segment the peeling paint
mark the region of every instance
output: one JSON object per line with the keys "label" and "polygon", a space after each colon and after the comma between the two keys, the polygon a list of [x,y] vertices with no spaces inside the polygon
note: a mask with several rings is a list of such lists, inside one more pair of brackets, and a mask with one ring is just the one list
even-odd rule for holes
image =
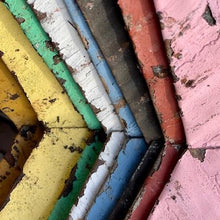
{"label": "peeling paint", "polygon": [[110,175],[107,179],[95,200],[88,213],[85,219],[90,220],[98,219],[101,220],[106,220],[111,213],[118,200],[122,194],[128,182],[132,176],[141,160],[147,149],[145,143],[143,139],[137,139],[133,138],[127,142],[126,146],[121,150],[115,162],[114,168]]}
{"label": "peeling paint", "polygon": [[212,12],[208,4],[205,9],[205,11],[202,15],[202,16],[205,20],[210,26],[216,25],[216,21],[212,14]]}
{"label": "peeling paint", "polygon": [[[85,148],[86,142],[92,134],[86,126],[80,114],[74,108],[67,95],[61,93],[62,88],[25,36],[17,23],[13,18],[11,14],[1,2],[0,4],[0,26],[1,30],[0,37],[0,49],[5,52],[2,58],[8,67],[15,74],[27,97],[36,113],[39,120],[49,128],[45,133],[37,148],[34,149],[25,164],[23,170],[24,176],[10,194],[10,198],[0,213],[0,218],[4,220],[13,219],[46,219],[51,211],[63,188],[65,181],[68,177],[72,168],[76,163],[80,156],[80,152]],[[29,125],[21,126],[20,135],[24,137],[24,142],[28,140],[36,128]],[[20,140],[16,140],[12,149],[14,150],[13,156],[15,159],[22,149],[18,144],[24,145]],[[23,208],[20,212],[16,212],[21,205]],[[62,146],[70,146],[68,151]],[[14,50],[14,48],[19,48],[19,53]],[[19,98],[9,101],[14,102]],[[58,114],[59,120],[56,119]]]}
{"label": "peeling paint", "polygon": [[92,170],[90,175],[77,202],[73,205],[70,215],[73,219],[84,219],[86,214],[88,211],[99,191],[106,179],[110,174],[111,169],[117,156],[125,141],[125,137],[123,133],[121,132],[113,132],[110,137],[110,138],[107,142],[104,149],[103,150],[100,154],[98,159],[95,165]]}
{"label": "peeling paint", "polygon": [[206,149],[196,148],[198,149],[189,149],[189,151],[192,156],[192,157],[196,158],[202,162],[204,161],[206,152]]}
{"label": "peeling paint", "polygon": [[[28,38],[32,44],[36,49],[50,69],[52,70],[55,76],[64,80],[66,82],[62,85],[66,89],[67,93],[71,100],[85,120],[88,125],[90,129],[100,129],[101,126],[92,110],[87,103],[86,99],[83,96],[78,86],[73,79],[67,67],[60,57],[58,53],[55,49],[52,49],[52,45],[48,47],[48,42],[50,42],[50,39],[43,30],[39,22],[34,14],[31,9],[25,1],[19,0],[15,2],[11,0],[6,0],[5,3],[7,3],[9,9],[15,17],[21,17],[26,20],[21,24],[21,27]],[[44,13],[40,18],[45,18],[46,14]],[[54,57],[55,61],[56,65],[54,65]]]}
{"label": "peeling paint", "polygon": [[[75,69],[73,77],[76,82],[80,86],[88,101],[92,106],[92,108],[102,125],[107,128],[107,134],[113,131],[118,131],[122,130],[122,126],[118,118],[114,112],[114,109],[108,96],[103,87],[95,69],[89,58],[88,54],[84,48],[82,43],[75,28],[72,28],[69,21],[71,20],[65,7],[64,3],[55,0],[51,1],[46,1],[36,0],[32,3],[32,7],[39,11],[47,14],[46,19],[41,21],[41,24],[45,31],[50,37],[53,42],[56,42],[60,51],[63,55],[64,60],[66,61],[67,65]],[[52,12],[57,8],[61,9],[55,13]]]}
{"label": "peeling paint", "polygon": [[[142,96],[149,96],[146,86],[137,67],[135,55],[133,52],[132,45],[125,42],[129,42],[129,38],[126,31],[125,32],[124,27],[120,12],[115,2],[110,1],[106,2],[99,0],[94,2],[91,10],[85,7],[89,0],[76,1],[84,14],[87,23],[87,25],[85,23],[84,18],[78,19],[75,13],[80,14],[76,4],[68,0],[66,0],[67,6],[74,22],[75,23],[79,22],[78,27],[89,42],[90,47],[88,51],[97,69],[100,68],[98,72],[102,73],[103,69],[101,66],[106,68],[107,64],[111,68],[111,72],[108,68],[108,74],[112,74],[116,80],[112,81],[119,85],[127,102],[128,102],[132,112],[134,114],[137,123],[142,131],[146,141],[149,143],[155,139],[160,138],[161,134],[158,122],[156,119],[154,110],[150,98],[146,98],[146,102],[140,102]],[[97,56],[103,54],[107,61],[107,63],[100,61]],[[121,49],[124,42],[126,47],[124,50]],[[94,21],[94,14],[100,14],[96,18]],[[99,46],[96,45],[94,38],[95,38]],[[112,102],[117,103],[119,99]],[[88,24],[91,31],[88,31]],[[82,22],[84,27],[87,27],[82,29]],[[99,47],[103,53],[101,54]],[[109,96],[111,97],[111,89]],[[155,121],[151,119],[155,117]],[[95,57],[93,54],[95,50]],[[129,128],[132,126],[126,126]]]}

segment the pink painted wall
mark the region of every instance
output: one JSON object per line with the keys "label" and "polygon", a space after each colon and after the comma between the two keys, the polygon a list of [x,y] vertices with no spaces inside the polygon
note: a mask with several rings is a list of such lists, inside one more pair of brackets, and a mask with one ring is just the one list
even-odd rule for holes
{"label": "pink painted wall", "polygon": [[[163,29],[163,37],[169,47],[168,52],[171,56],[171,65],[174,69],[176,75],[179,80],[175,84],[177,93],[181,98],[179,105],[183,113],[183,119],[187,140],[189,147],[196,148],[207,148],[220,146],[220,40],[220,36],[219,32],[220,28],[220,4],[219,0],[187,0],[183,1],[169,0],[154,0],[157,11],[159,11],[162,17],[161,21]],[[202,16],[208,3],[216,23],[211,27]]]}

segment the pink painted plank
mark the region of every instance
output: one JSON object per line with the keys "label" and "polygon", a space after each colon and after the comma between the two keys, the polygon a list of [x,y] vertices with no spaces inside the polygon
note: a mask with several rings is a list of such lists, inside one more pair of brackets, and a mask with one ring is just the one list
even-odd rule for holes
{"label": "pink painted plank", "polygon": [[220,197],[220,174],[219,170],[220,164],[220,149],[206,150],[203,163],[198,158],[194,158],[189,151],[187,151],[177,165],[173,173],[169,183],[166,186],[159,198],[159,203],[155,208],[153,212],[148,219],[151,220],[156,220],[160,219],[167,220],[174,220],[178,219],[185,220],[204,220],[209,219],[215,220],[220,219],[220,211],[219,207]]}
{"label": "pink painted plank", "polygon": [[219,33],[220,25],[220,5],[218,0],[210,0],[206,1],[200,0],[188,0],[184,1],[166,0],[163,1],[155,0],[155,5],[160,18],[164,40],[167,46],[167,50],[177,81],[175,84],[176,91],[180,98],[179,103],[183,113],[183,121],[189,147],[196,148],[207,148],[220,146],[220,97],[220,88],[219,84],[220,80],[220,37]]}

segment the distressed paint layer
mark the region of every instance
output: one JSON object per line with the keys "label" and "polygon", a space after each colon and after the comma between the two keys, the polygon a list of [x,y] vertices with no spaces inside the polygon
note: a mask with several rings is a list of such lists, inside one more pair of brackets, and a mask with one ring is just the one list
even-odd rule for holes
{"label": "distressed paint layer", "polygon": [[66,179],[68,179],[70,171],[80,156],[80,151],[71,151],[70,146],[76,145],[82,151],[85,145],[85,141],[90,134],[86,128],[71,129],[65,128],[62,129],[58,128],[53,128],[50,132],[45,134],[38,147],[33,150],[32,153],[26,162],[23,171],[24,175],[16,187],[12,192],[10,196],[10,200],[0,213],[0,219],[4,220],[25,219],[47,219],[48,216],[60,194],[64,186]]}
{"label": "distressed paint layer", "polygon": [[[220,19],[219,12],[220,8],[218,1],[203,1],[199,0],[193,1],[188,1],[183,5],[179,2],[168,0],[161,2],[155,0],[156,9],[160,13],[163,26],[163,37],[165,42],[169,42],[168,47],[170,51],[170,61],[177,79],[175,86],[177,93],[180,97],[179,104],[183,113],[183,119],[188,145],[193,148],[207,148],[220,146],[220,137],[219,133],[220,125],[220,104],[219,100],[220,90],[219,84],[220,76],[219,71],[220,63],[218,58],[220,55],[220,42],[219,37]],[[216,21],[210,24],[208,18]],[[206,10],[209,6],[209,12]]]}
{"label": "distressed paint layer", "polygon": [[58,53],[54,47],[51,43],[49,38],[44,31],[41,26],[31,9],[28,5],[25,0],[11,1],[13,0],[6,0],[5,2],[8,7],[19,23],[21,27],[31,43],[42,57],[48,66],[66,90],[71,100],[74,104],[79,112],[81,113],[87,124],[90,129],[100,129],[101,126],[96,117],[94,113],[87,103],[78,86],[73,79],[67,67],[62,60]]}
{"label": "distressed paint layer", "polygon": [[142,134],[128,105],[124,98],[118,85],[113,76],[111,71],[102,54],[96,42],[93,37],[91,32],[82,14],[77,5],[74,1],[70,0],[66,0],[65,2],[71,16],[73,24],[76,28],[83,40],[85,38],[88,43],[86,46],[87,51],[92,61],[96,68],[98,73],[102,80],[106,88],[106,90],[112,102],[115,107],[116,111],[119,115],[120,119],[124,122],[127,135],[132,136],[138,137],[143,135]]}
{"label": "distressed paint layer", "polygon": [[154,6],[153,0],[149,1],[140,0],[136,1],[132,0],[127,1],[119,0],[118,2],[122,11],[125,22],[135,48],[136,53],[145,79],[148,85],[149,89],[166,142],[166,146],[162,153],[163,157],[161,159],[159,166],[155,172],[145,180],[145,184],[143,188],[144,193],[143,194],[144,198],[140,204],[138,204],[137,208],[131,218],[132,219],[139,219],[138,215],[141,215],[142,219],[146,218],[168,179],[185,146],[185,136],[174,89],[168,61],[163,43],[160,27]]}
{"label": "distressed paint layer", "polygon": [[166,146],[158,157],[157,161],[155,163],[154,167],[153,167],[151,175],[145,179],[144,185],[140,191],[139,195],[139,197],[141,193],[141,198],[136,197],[136,202],[134,203],[130,213],[128,213],[128,217],[126,219],[134,220],[138,219],[139,220],[145,220],[150,213],[153,207],[165,185],[169,179],[170,175],[176,164],[179,158],[182,153],[182,149],[181,146],[176,145],[175,147],[172,145],[166,142]]}
{"label": "distressed paint layer", "polygon": [[84,219],[86,214],[87,213],[100,189],[108,176],[109,175],[115,160],[125,141],[125,136],[123,132],[113,132],[110,137],[103,150],[100,154],[98,159],[94,167],[91,171],[91,173],[83,189],[81,194],[82,194],[78,199],[78,201],[73,206],[72,210],[71,210],[69,219]]}
{"label": "distressed paint layer", "polygon": [[38,123],[38,121],[37,116],[24,94],[21,88],[14,78],[13,77],[3,62],[1,58],[0,61],[0,110],[11,119],[19,131],[23,125],[33,125]]}
{"label": "distressed paint layer", "polygon": [[[115,3],[111,1],[105,2],[101,0],[93,2],[91,7],[89,7],[89,1],[85,0],[86,1],[77,1],[91,29],[91,30],[111,68],[112,72],[123,92],[125,97],[129,104],[139,126],[140,127],[147,142],[161,137],[159,126],[156,120],[153,107],[149,98],[146,86],[139,73],[131,47],[126,33],[119,17],[118,18],[117,9]],[[97,49],[93,52],[98,51],[97,46],[92,40],[90,32],[88,36],[82,31],[82,36],[84,36],[89,43],[90,50]],[[73,11],[74,12],[78,10],[74,2],[68,1],[66,0],[70,11],[73,9],[72,18],[76,24]],[[98,53],[95,55],[102,60],[103,56]],[[94,21],[94,14],[99,14]],[[82,27],[79,24],[78,29]],[[151,119],[155,117],[155,120]],[[80,24],[82,24],[81,20]]]}
{"label": "distressed paint layer", "polygon": [[[10,199],[0,214],[0,219],[47,219],[51,211],[63,189],[66,181],[69,177],[71,170],[78,160],[87,142],[91,137],[92,133],[88,130],[82,118],[74,109],[70,101],[59,84],[25,37],[18,25],[4,5],[0,2],[0,24],[1,32],[0,49],[2,52],[2,56],[11,71],[15,71],[14,74],[23,88],[37,115],[48,128],[42,140],[39,144],[38,148],[35,148],[31,155],[25,164],[23,171],[24,175],[22,179],[10,195]],[[50,95],[49,100],[50,105],[56,104],[53,114],[51,114],[51,109],[44,97]],[[57,113],[55,123],[51,118]]]}
{"label": "distressed paint layer", "polygon": [[[8,150],[0,162],[0,206],[3,204],[9,193],[16,179],[21,173],[24,164],[33,149],[41,138],[42,136],[42,129],[38,121],[36,114],[30,104],[21,88],[11,74],[1,59],[0,60],[0,110],[6,115],[10,118],[17,128],[18,133],[13,141],[12,146]],[[1,148],[4,143],[1,139]]]}
{"label": "distressed paint layer", "polygon": [[178,163],[171,177],[170,182],[166,186],[158,199],[158,203],[155,207],[154,210],[148,219],[150,220],[165,219],[163,220],[178,219],[190,220],[193,219],[197,220],[214,219],[220,219],[219,201],[220,195],[220,176],[219,172],[220,160],[220,149],[207,149],[205,155],[204,161],[202,162],[196,158],[192,157],[191,153],[187,151]]}
{"label": "distressed paint layer", "polygon": [[93,65],[90,60],[87,53],[75,28],[70,24],[71,20],[68,14],[66,7],[62,1],[50,0],[45,1],[43,0],[37,0],[33,1],[29,0],[28,3],[33,3],[32,7],[39,13],[45,14],[44,18],[40,20],[41,24],[45,31],[50,37],[52,41],[57,47],[62,55],[68,66],[73,69],[72,75],[75,81],[77,82],[84,92],[85,96],[90,104],[93,106],[97,117],[106,131],[107,134],[112,131],[119,131],[123,129],[120,122],[109,99]]}
{"label": "distressed paint layer", "polygon": [[91,170],[94,165],[97,158],[103,146],[103,142],[100,142],[98,138],[93,143],[87,146],[86,147],[83,152],[79,160],[72,170],[71,173],[69,180],[71,181],[67,183],[62,193],[52,211],[48,219],[49,220],[66,220],[70,211],[80,192],[83,187],[84,182],[85,182],[88,177]]}
{"label": "distressed paint layer", "polygon": [[179,110],[176,99],[170,71],[159,25],[158,20],[154,6],[153,0],[148,1],[142,0],[119,0],[118,2],[122,11],[125,22],[135,48],[136,53],[145,79],[148,85],[152,100],[158,116],[165,140],[173,144],[181,144],[185,142],[185,137],[182,122],[179,114]]}
{"label": "distressed paint layer", "polygon": [[125,189],[123,193],[115,206],[111,214],[108,218],[108,220],[115,220],[124,219],[128,211],[139,191],[145,179],[150,173],[160,152],[164,145],[164,141],[153,141],[149,147],[146,153],[142,159],[136,170],[127,184]]}
{"label": "distressed paint layer", "polygon": [[61,87],[47,67],[41,58],[35,51],[12,16],[1,2],[0,9],[1,9],[0,20],[0,26],[1,30],[0,37],[0,49],[3,53],[2,58],[10,70],[15,74],[23,88],[32,106],[37,114],[39,120],[44,122],[45,125],[49,127],[59,127],[63,126],[70,127],[86,127],[85,123],[79,113],[75,110],[68,97],[63,91],[62,87]]}
{"label": "distressed paint layer", "polygon": [[92,206],[87,215],[86,219],[91,220],[97,219],[102,220],[106,220],[110,214],[120,196],[125,188],[126,184],[129,180],[140,162],[147,148],[144,139],[130,139],[126,145],[120,152],[118,156],[111,174],[103,186],[99,194],[96,198]]}

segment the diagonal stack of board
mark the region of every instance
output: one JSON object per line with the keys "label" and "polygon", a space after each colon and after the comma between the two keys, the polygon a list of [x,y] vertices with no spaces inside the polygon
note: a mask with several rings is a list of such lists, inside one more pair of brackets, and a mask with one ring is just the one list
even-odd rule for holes
{"label": "diagonal stack of board", "polygon": [[14,74],[21,85],[36,114],[39,121],[41,121],[46,129],[44,135],[37,148],[34,149],[25,164],[23,170],[23,177],[9,196],[10,200],[5,205],[0,214],[0,219],[44,219],[48,216],[56,201],[63,189],[65,182],[69,175],[72,168],[76,163],[87,142],[92,135],[88,129],[81,115],[75,109],[63,89],[44,63],[42,59],[35,51],[22,32],[19,26],[10,13],[2,3],[0,3],[0,25],[1,29],[0,46],[3,61]]}
{"label": "diagonal stack of board", "polygon": [[[6,150],[5,154],[3,158],[0,162],[0,174],[1,178],[0,185],[0,206],[2,207],[4,203],[7,198],[9,193],[12,189],[16,179],[22,174],[22,169],[25,162],[29,156],[33,148],[37,145],[38,141],[42,138],[42,129],[36,114],[27,99],[22,89],[17,83],[1,59],[0,60],[0,109],[14,124],[16,128],[18,133],[14,139],[11,144],[10,149]],[[1,141],[1,145],[5,145],[2,139]]]}
{"label": "diagonal stack of board", "polygon": [[[78,3],[91,29],[92,33],[89,30],[83,19],[75,1],[65,1],[74,22],[74,25],[80,33],[83,38],[88,42],[88,53],[89,49],[94,52],[94,48],[98,52],[100,47],[109,64],[115,77],[122,89],[127,100],[130,100],[129,105],[134,107],[134,102],[140,94],[139,92],[144,91],[146,92],[139,103],[135,106],[136,108],[142,106],[139,112],[133,112],[136,113],[136,118],[141,116],[140,112],[144,113],[141,123],[137,120],[143,132],[143,122],[145,122],[144,126],[148,127],[148,131],[144,131],[145,139],[149,143],[155,139],[160,147],[158,148],[153,143],[150,147],[154,150],[149,150],[148,155],[144,158],[148,160],[150,154],[155,156],[155,150],[157,148],[156,158],[159,151],[163,146],[159,139],[163,136],[158,128],[159,124],[155,115],[150,99],[146,97],[148,93],[146,86],[141,80],[141,76],[137,68],[133,53],[129,45],[124,48],[122,46],[123,41],[128,43],[127,35],[123,27],[119,13],[117,13],[117,5],[113,2],[97,1],[91,4],[87,1],[79,1]],[[106,219],[110,214],[129,181],[132,175],[128,177],[123,173],[117,173],[117,167],[119,171],[121,166],[117,165],[115,170],[104,185],[91,208],[87,207],[88,213],[86,219]],[[122,175],[120,179],[126,178],[123,184],[117,185],[114,183],[120,183],[120,181],[117,182],[118,175]],[[74,215],[76,209],[72,209],[73,218],[86,218],[83,216]],[[93,39],[92,34],[96,38],[99,47],[90,39]],[[142,162],[140,166],[143,168],[148,163]],[[128,89],[129,85],[133,89],[130,94]],[[99,14],[94,21],[93,14]],[[100,34],[104,29],[106,34]],[[115,56],[114,60],[108,59]],[[104,200],[106,205],[104,207],[103,205]],[[143,174],[148,175],[147,171]],[[128,166],[126,170],[130,170]],[[119,65],[122,67],[118,69]],[[90,56],[92,57],[92,51]],[[98,67],[100,61],[97,64]],[[133,87],[131,85],[134,82]],[[153,163],[151,165],[152,168]]]}

